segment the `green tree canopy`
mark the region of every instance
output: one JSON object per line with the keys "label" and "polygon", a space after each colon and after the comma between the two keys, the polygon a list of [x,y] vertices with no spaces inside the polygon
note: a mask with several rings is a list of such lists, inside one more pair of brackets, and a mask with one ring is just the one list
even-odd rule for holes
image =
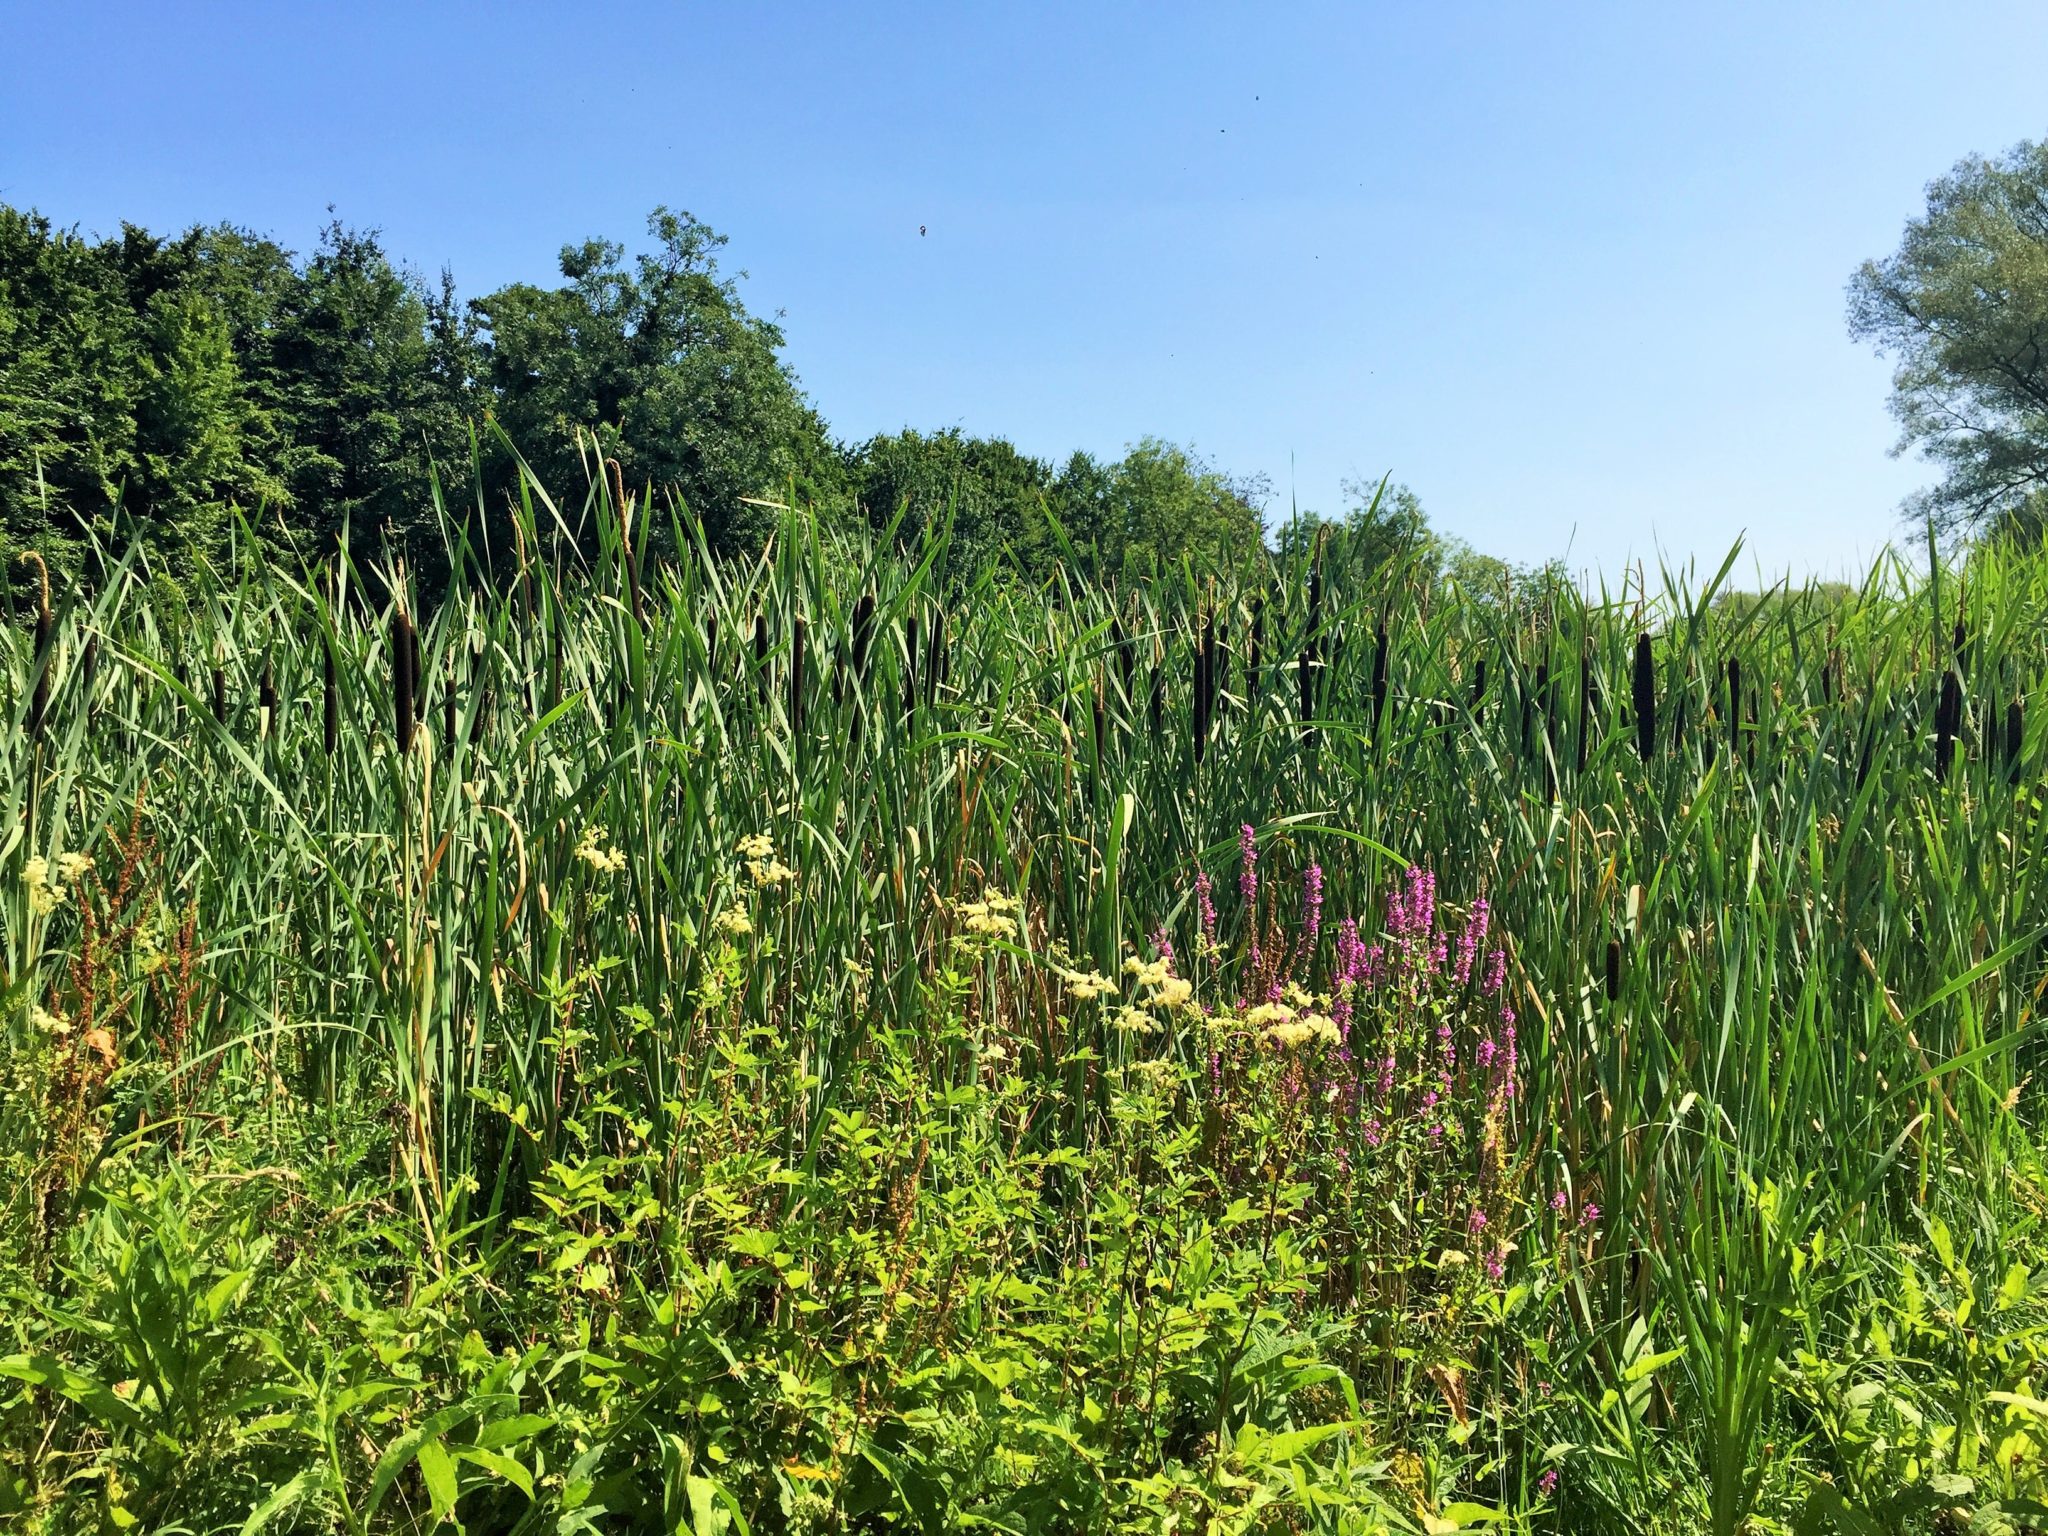
{"label": "green tree canopy", "polygon": [[1882,260],[1864,263],[1849,284],[1850,333],[1897,360],[1891,407],[1902,428],[1898,450],[1917,449],[1943,472],[1940,483],[1908,500],[1907,512],[1953,534],[2006,530],[2038,536],[2048,519],[2048,143],[2022,143],[1996,159],[1969,157],[1928,187],[1926,213],[1908,223],[1898,250]]}
{"label": "green tree canopy", "polygon": [[657,247],[629,264],[623,247],[599,239],[564,248],[559,261],[565,284],[551,289],[516,283],[474,302],[484,327],[484,370],[500,422],[546,486],[563,489],[587,484],[587,444],[618,461],[628,484],[649,483],[674,494],[716,547],[756,541],[774,517],[748,502],[779,501],[792,481],[827,500],[834,491],[834,463],[821,424],[778,355],[784,339],[777,323],[748,313],[732,279],[720,277],[715,254],[726,240],[689,215],[658,208],[648,222]]}

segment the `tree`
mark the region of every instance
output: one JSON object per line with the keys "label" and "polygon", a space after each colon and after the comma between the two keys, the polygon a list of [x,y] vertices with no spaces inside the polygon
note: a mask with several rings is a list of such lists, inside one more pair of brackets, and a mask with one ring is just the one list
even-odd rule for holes
{"label": "tree", "polygon": [[1929,518],[1945,533],[2020,532],[2038,536],[2048,518],[2048,142],[2019,144],[1997,159],[1967,158],[1928,187],[1926,213],[1908,223],[1901,244],[1891,257],[1863,264],[1848,286],[1850,334],[1897,359],[1891,408],[1902,429],[1896,452],[1917,449],[1944,473],[1940,483],[1909,498],[1905,511],[1914,519]]}
{"label": "tree", "polygon": [[1198,573],[1218,572],[1238,567],[1258,554],[1264,546],[1263,505],[1269,490],[1263,478],[1233,479],[1187,448],[1146,436],[1113,468],[1100,521],[1099,559],[1106,575],[1162,570],[1185,559]]}
{"label": "tree", "polygon": [[1280,529],[1276,540],[1279,555],[1288,562],[1302,557],[1319,537],[1325,540],[1323,555],[1326,577],[1355,592],[1380,569],[1401,559],[1422,563],[1434,575],[1445,552],[1445,541],[1432,529],[1417,494],[1405,484],[1385,481],[1345,480],[1341,486],[1348,504],[1342,516],[1332,519],[1310,511],[1297,512]]}
{"label": "tree", "polygon": [[503,427],[550,491],[558,496],[586,485],[585,442],[618,459],[626,482],[673,491],[716,548],[755,542],[771,528],[774,515],[748,503],[778,500],[798,474],[820,475],[827,461],[821,425],[778,355],[784,338],[776,323],[747,313],[733,281],[719,276],[715,253],[726,240],[690,215],[657,208],[648,223],[657,248],[628,265],[621,245],[595,240],[564,248],[559,262],[566,285],[551,289],[514,284],[473,303],[484,325],[484,376]]}
{"label": "tree", "polygon": [[854,452],[852,479],[856,501],[878,531],[903,514],[897,537],[906,542],[916,541],[927,527],[951,518],[951,560],[956,570],[973,570],[991,558],[1009,556],[1029,573],[1036,573],[1044,537],[1043,497],[1051,478],[1049,468],[1002,439],[968,437],[955,427],[928,434],[910,430],[874,437]]}

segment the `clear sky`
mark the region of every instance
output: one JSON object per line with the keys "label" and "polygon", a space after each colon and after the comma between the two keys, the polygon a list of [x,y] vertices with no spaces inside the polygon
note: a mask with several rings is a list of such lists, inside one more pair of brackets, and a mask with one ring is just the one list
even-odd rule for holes
{"label": "clear sky", "polygon": [[831,5],[53,4],[0,0],[0,198],[95,232],[229,219],[306,249],[332,205],[425,273],[451,264],[464,293],[551,276],[561,244],[597,234],[634,243],[656,202],[688,209],[727,234],[752,308],[784,311],[790,361],[839,436],[957,424],[1055,459],[1077,445],[1109,456],[1148,432],[1192,444],[1227,469],[1270,477],[1274,508],[1337,509],[1343,480],[1390,472],[1415,488],[1437,524],[1494,554],[1616,571],[1629,559],[1717,560],[1746,531],[1745,573],[1856,569],[1898,530],[1896,504],[1926,471],[1889,455],[1888,366],[1846,339],[1842,288],[1855,264],[1892,249],[1926,182],[1965,154],[2048,133],[2048,5],[2012,3],[1196,5]]}

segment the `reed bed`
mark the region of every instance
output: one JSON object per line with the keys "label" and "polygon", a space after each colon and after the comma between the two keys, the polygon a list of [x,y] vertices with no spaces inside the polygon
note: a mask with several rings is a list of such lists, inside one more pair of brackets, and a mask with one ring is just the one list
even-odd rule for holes
{"label": "reed bed", "polygon": [[[97,1130],[20,1122],[1,1226],[35,1270],[92,1211],[104,1148],[196,1138],[206,1118],[375,1106],[389,1128],[391,1205],[442,1275],[512,1240],[543,1206],[551,1172],[601,1144],[687,1160],[736,1044],[766,1031],[794,1068],[755,1152],[790,1170],[819,1159],[849,1112],[875,1113],[874,1042],[917,1035],[962,987],[970,1016],[1011,1020],[1006,1069],[1039,1096],[1003,1155],[1061,1160],[1115,1144],[1109,1087],[1146,1061],[1181,1071],[1195,1122],[1211,1052],[1199,1027],[1143,1033],[1060,999],[1060,975],[1118,976],[1127,959],[1287,945],[1313,991],[1340,961],[1338,916],[1376,935],[1407,869],[1429,870],[1446,909],[1491,913],[1520,1051],[1515,1166],[1574,1213],[1569,1232],[1532,1224],[1503,1257],[1493,1325],[1540,1293],[1550,1310],[1514,1350],[1469,1340],[1456,1363],[1356,1364],[1376,1444],[1449,1435],[1484,1506],[1544,1529],[1620,1527],[1671,1477],[1698,1527],[1734,1533],[1770,1500],[1826,1519],[1843,1479],[1785,1471],[1833,1410],[1785,1378],[1801,1351],[1828,1358],[1869,1298],[1811,1288],[1843,1251],[1894,1254],[1975,1222],[2001,1255],[2033,1221],[2031,1111],[2048,896],[2041,887],[2045,750],[2030,699],[2048,665],[2048,560],[1981,550],[1955,566],[1886,557],[1855,592],[1729,597],[1730,564],[1602,589],[1480,595],[1403,565],[1344,591],[1314,553],[1223,577],[1031,586],[954,564],[942,522],[910,549],[827,537],[794,511],[757,561],[645,559],[650,510],[604,476],[568,515],[530,486],[509,566],[449,530],[446,591],[416,591],[404,565],[363,558],[289,569],[256,547],[166,603],[133,552],[90,594],[15,571],[0,663],[4,1034],[18,1061],[67,1028],[76,1100],[120,1105]],[[2032,1434],[2031,1375],[2031,1357],[1989,1368],[1972,1399],[1990,1435]],[[1490,1371],[1493,1395],[1570,1382],[1547,1440],[1469,1415]],[[1373,1518],[1443,1530],[1475,1515],[1413,1490]],[[915,1070],[955,1087],[990,1075],[936,1033]],[[1019,916],[967,962],[958,941],[992,891]],[[1246,970],[1215,961],[1213,1006],[1242,1010]],[[1304,941],[1300,894],[1311,870],[1321,922]],[[1235,898],[1249,835],[1264,884]],[[67,853],[94,863],[52,898]],[[1396,1456],[1382,1478],[1428,1481]],[[1223,938],[1204,938],[1213,889]]]}

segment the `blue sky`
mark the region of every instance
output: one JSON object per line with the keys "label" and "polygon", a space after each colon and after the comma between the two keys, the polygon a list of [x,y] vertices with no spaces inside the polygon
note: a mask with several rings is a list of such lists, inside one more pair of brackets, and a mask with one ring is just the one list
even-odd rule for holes
{"label": "blue sky", "polygon": [[912,5],[45,5],[3,0],[0,25],[0,198],[92,231],[229,219],[307,248],[332,205],[425,272],[451,264],[465,293],[552,275],[559,246],[594,234],[635,242],[654,203],[685,207],[724,232],[754,308],[784,311],[790,363],[840,436],[955,424],[1054,458],[1077,446],[1110,455],[1147,432],[1190,443],[1227,469],[1270,477],[1275,507],[1338,508],[1341,481],[1389,472],[1414,487],[1438,525],[1493,553],[1615,573],[1631,559],[1715,562],[1746,532],[1745,572],[1856,570],[1898,530],[1896,503],[1926,472],[1889,454],[1888,365],[1846,339],[1842,288],[1856,262],[1892,249],[1926,182],[1965,154],[2048,133],[2048,7],[2030,4],[1855,5]]}

